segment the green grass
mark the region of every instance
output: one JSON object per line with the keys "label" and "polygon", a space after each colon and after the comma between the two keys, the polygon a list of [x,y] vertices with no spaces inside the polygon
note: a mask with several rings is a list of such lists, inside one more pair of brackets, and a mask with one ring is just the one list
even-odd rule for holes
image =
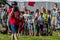
{"label": "green grass", "polygon": [[[19,34],[18,39],[21,40],[60,40],[60,38],[57,33],[58,32],[53,32],[53,36],[20,36]],[[6,35],[0,34],[0,40],[11,40],[11,35],[6,34],[8,35]],[[1,30],[1,26],[0,28]]]}
{"label": "green grass", "polygon": [[[19,34],[18,39],[21,40],[60,40],[60,38],[57,34],[57,32],[53,32],[53,36],[20,36]],[[0,40],[11,40],[11,36],[10,35],[6,35],[0,34]]]}

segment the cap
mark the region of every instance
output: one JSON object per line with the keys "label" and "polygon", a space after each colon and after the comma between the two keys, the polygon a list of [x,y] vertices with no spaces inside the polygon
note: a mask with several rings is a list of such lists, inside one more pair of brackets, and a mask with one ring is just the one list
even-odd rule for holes
{"label": "cap", "polygon": [[17,3],[18,2],[14,1],[13,0],[12,5],[17,5]]}

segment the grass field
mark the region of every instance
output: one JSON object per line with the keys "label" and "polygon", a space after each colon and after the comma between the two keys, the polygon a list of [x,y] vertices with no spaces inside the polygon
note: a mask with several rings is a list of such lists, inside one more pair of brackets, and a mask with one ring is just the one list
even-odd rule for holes
{"label": "grass field", "polygon": [[[21,40],[60,40],[60,38],[57,33],[58,32],[53,32],[53,36],[20,36],[19,34],[18,39]],[[9,34],[5,35],[0,33],[0,40],[11,40],[11,35],[7,35]],[[1,26],[0,28],[1,30]]]}
{"label": "grass field", "polygon": [[[57,32],[53,32],[53,36],[19,36],[21,35],[18,36],[19,40],[60,40],[60,38],[57,34]],[[11,40],[10,35],[6,35],[0,34],[0,40]]]}

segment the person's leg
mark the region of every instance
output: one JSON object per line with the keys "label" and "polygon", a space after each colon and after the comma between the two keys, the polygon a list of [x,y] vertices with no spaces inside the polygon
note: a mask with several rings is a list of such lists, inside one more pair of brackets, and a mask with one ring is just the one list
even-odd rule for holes
{"label": "person's leg", "polygon": [[18,40],[18,25],[15,25],[15,27],[16,35],[15,33],[16,40]]}
{"label": "person's leg", "polygon": [[34,26],[34,36],[38,35],[37,34],[37,28],[35,24]]}
{"label": "person's leg", "polygon": [[41,24],[39,27],[39,37],[41,34]]}
{"label": "person's leg", "polygon": [[15,38],[13,39],[18,40],[17,34],[15,32],[14,37]]}
{"label": "person's leg", "polygon": [[11,26],[12,34],[13,34],[12,37],[13,39],[18,40],[17,35],[17,31],[18,33],[17,29],[18,30],[16,25],[12,24]]}
{"label": "person's leg", "polygon": [[43,25],[40,26],[41,32],[41,36],[43,32]]}
{"label": "person's leg", "polygon": [[31,26],[32,25],[28,24],[29,32],[29,36],[31,36],[31,30],[32,32],[31,27]]}
{"label": "person's leg", "polygon": [[14,34],[11,35],[11,40],[14,40]]}
{"label": "person's leg", "polygon": [[55,26],[56,28],[57,21],[57,17],[55,17]]}
{"label": "person's leg", "polygon": [[11,40],[14,40],[14,36],[13,32],[14,30],[14,26],[13,25],[9,26],[11,27],[11,33],[12,31]]}
{"label": "person's leg", "polygon": [[33,36],[33,25],[31,23],[31,36]]}
{"label": "person's leg", "polygon": [[51,22],[52,28],[55,23],[54,20],[55,22],[55,17],[52,17],[52,18]]}

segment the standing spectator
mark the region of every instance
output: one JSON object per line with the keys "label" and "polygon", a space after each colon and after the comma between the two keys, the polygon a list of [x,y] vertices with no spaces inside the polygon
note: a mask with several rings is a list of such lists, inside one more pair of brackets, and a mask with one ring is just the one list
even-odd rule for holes
{"label": "standing spectator", "polygon": [[52,30],[51,23],[51,19],[52,19],[51,15],[51,11],[49,10],[47,11],[48,17],[48,34],[51,35],[52,35],[52,31],[51,28]]}
{"label": "standing spectator", "polygon": [[29,9],[28,12],[28,16],[27,20],[28,18],[28,23],[29,35],[32,36],[33,36],[33,16],[30,11]]}
{"label": "standing spectator", "polygon": [[2,29],[0,31],[1,33],[6,34],[8,33],[8,27],[6,22],[3,22]]}
{"label": "standing spectator", "polygon": [[5,20],[7,23],[7,11],[6,4],[2,4],[1,7],[2,12],[1,14],[2,24]]}
{"label": "standing spectator", "polygon": [[40,13],[39,18],[38,16],[38,21],[39,31],[39,35],[42,35],[43,31],[43,27],[44,23],[43,13]]}
{"label": "standing spectator", "polygon": [[23,36],[24,32],[24,24],[25,20],[23,15],[24,13],[25,12],[21,12],[20,19],[20,21],[18,30]]}
{"label": "standing spectator", "polygon": [[34,19],[34,26],[35,24],[34,31],[34,35],[38,35],[39,34],[39,30],[37,22],[37,20],[39,16],[39,9],[36,9],[36,11]]}
{"label": "standing spectator", "polygon": [[15,1],[13,2],[12,3],[12,8],[9,8],[8,10],[8,14],[9,22],[11,26],[12,36],[11,35],[11,40],[15,40],[13,39],[18,40],[17,34],[18,32],[19,20],[20,16],[20,12],[17,6],[17,2]]}
{"label": "standing spectator", "polygon": [[57,19],[58,13],[58,7],[56,3],[54,3],[54,6],[52,14],[52,19],[51,23],[52,27],[55,27],[57,23]]}
{"label": "standing spectator", "polygon": [[58,29],[58,34],[60,37],[60,10],[58,13],[57,21],[57,25],[56,29]]}
{"label": "standing spectator", "polygon": [[44,7],[42,11],[43,11],[43,14],[44,22],[43,31],[44,29],[43,34],[44,32],[44,30],[47,36],[47,30],[48,32],[47,28],[48,30],[48,16],[46,12],[46,9]]}
{"label": "standing spectator", "polygon": [[25,22],[24,31],[25,35],[28,35],[28,24],[27,20],[28,14],[27,9],[25,9],[24,13],[23,17],[24,15]]}

